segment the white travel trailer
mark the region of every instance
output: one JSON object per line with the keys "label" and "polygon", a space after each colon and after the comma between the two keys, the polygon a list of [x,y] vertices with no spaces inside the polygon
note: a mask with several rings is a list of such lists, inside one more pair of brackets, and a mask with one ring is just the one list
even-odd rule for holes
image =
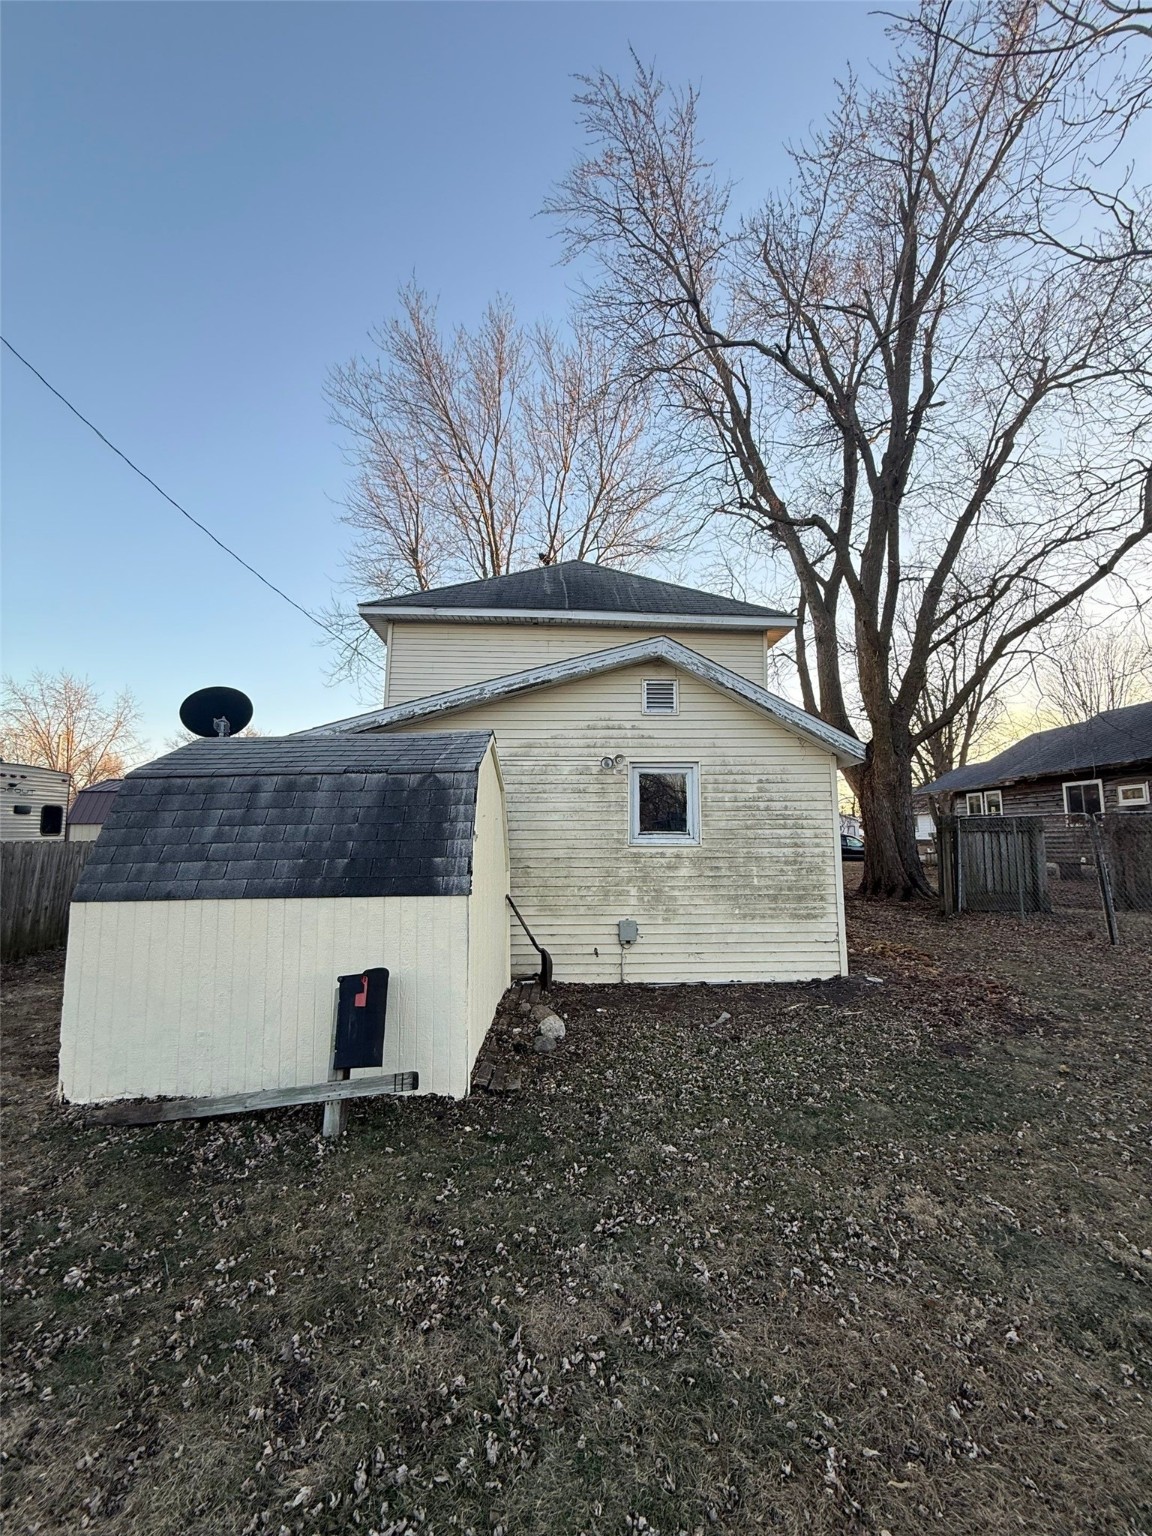
{"label": "white travel trailer", "polygon": [[0,766],[0,841],[64,841],[71,782],[70,774],[39,766],[2,762]]}

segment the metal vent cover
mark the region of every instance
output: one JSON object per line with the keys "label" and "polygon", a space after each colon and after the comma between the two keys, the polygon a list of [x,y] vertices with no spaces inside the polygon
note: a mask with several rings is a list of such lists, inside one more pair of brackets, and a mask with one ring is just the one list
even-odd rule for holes
{"label": "metal vent cover", "polygon": [[643,684],[643,714],[674,715],[678,713],[678,684],[676,680],[668,679],[646,679]]}

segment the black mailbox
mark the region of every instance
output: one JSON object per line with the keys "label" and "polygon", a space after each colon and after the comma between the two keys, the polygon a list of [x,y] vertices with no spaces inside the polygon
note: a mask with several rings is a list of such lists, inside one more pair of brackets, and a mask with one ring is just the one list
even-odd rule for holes
{"label": "black mailbox", "polygon": [[363,1067],[377,1067],[382,1066],[389,973],[388,968],[376,967],[350,975],[338,977],[338,1004],[333,1069],[337,1071]]}

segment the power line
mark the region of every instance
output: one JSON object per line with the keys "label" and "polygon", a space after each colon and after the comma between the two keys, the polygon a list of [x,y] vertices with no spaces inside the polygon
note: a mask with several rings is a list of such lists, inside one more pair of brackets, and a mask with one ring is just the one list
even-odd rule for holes
{"label": "power line", "polygon": [[263,584],[332,638],[347,646],[347,640],[334,629],[288,595],[225,543],[170,495],[106,436],[25,357],[5,337],[0,336],[4,346],[59,400],[110,449],[144,480],[166,501],[222,550]]}

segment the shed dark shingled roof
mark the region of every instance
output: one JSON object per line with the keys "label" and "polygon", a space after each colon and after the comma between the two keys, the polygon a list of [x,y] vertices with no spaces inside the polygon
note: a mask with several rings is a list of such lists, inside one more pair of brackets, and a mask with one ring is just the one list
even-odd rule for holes
{"label": "shed dark shingled roof", "polygon": [[307,738],[237,738],[196,742],[139,769],[125,779],[76,888],[75,901],[417,896],[466,894],[470,892],[478,771],[492,736],[486,731],[433,734]]}
{"label": "shed dark shingled roof", "polygon": [[792,618],[782,610],[768,608],[583,561],[570,561],[437,589],[384,598],[362,604],[361,608],[386,608],[582,612],[680,616],[745,617],[772,621]]}
{"label": "shed dark shingled roof", "polygon": [[1098,771],[1152,761],[1152,702],[1101,713],[1086,722],[1039,732],[1020,741],[985,763],[971,764],[951,772],[919,790],[915,794],[946,793],[1006,785],[1017,781]]}

